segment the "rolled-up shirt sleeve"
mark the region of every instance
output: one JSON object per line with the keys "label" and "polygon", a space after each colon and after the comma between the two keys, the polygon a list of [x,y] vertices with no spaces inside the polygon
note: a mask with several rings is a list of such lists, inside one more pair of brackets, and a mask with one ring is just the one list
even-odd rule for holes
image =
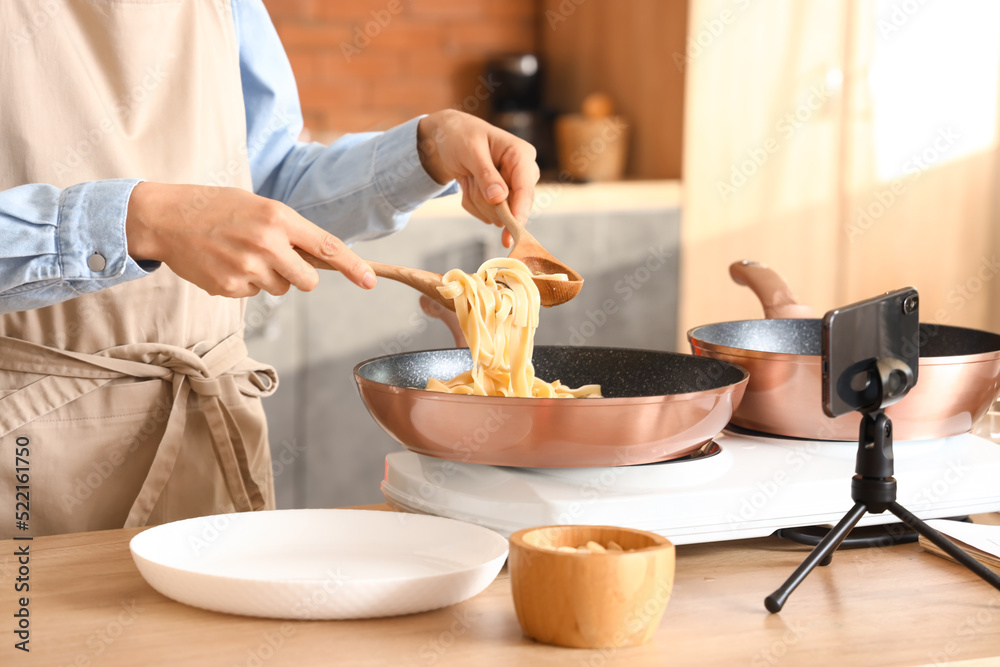
{"label": "rolled-up shirt sleeve", "polygon": [[240,50],[240,65],[246,117],[248,155],[256,193],[286,203],[302,215],[349,243],[383,236],[404,227],[412,210],[428,199],[458,191],[455,183],[440,185],[430,178],[421,165],[417,148],[418,117],[385,132],[348,134],[328,146],[296,141],[304,125],[292,69],[262,0],[232,2]]}
{"label": "rolled-up shirt sleeve", "polygon": [[125,222],[129,197],[137,179],[115,179],[82,183],[62,189],[46,184],[28,184],[0,192],[0,227],[3,231],[3,241],[0,245],[0,313],[26,310],[53,304],[147,275],[159,265],[155,262],[136,263],[127,253]]}
{"label": "rolled-up shirt sleeve", "polygon": [[[304,126],[295,81],[287,56],[261,0],[233,0],[232,5],[239,50],[239,59],[247,129],[246,153],[256,194],[282,201],[348,243],[380,237],[402,228],[415,208],[428,199],[458,191],[456,184],[440,185],[431,179],[420,163],[417,147],[417,118],[382,133],[347,134],[329,146],[297,141]],[[47,184],[27,184],[0,192],[0,313],[43,307],[148,275],[159,263],[134,261],[128,254],[125,227],[128,204],[136,179],[114,179],[81,183],[62,189]]]}

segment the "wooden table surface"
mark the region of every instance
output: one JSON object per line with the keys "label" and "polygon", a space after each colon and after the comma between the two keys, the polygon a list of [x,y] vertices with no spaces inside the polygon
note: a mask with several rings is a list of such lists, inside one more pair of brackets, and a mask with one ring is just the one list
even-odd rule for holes
{"label": "wooden table surface", "polygon": [[405,617],[357,621],[300,622],[242,617],[205,611],[177,603],[153,591],[140,576],[129,553],[128,540],[139,530],[117,530],[40,538],[30,541],[30,655],[13,649],[14,581],[18,567],[12,554],[22,542],[0,541],[0,665],[87,666],[91,665],[190,666],[368,665],[419,666],[442,665],[577,665],[584,667],[659,665],[919,665],[958,662],[968,665],[1000,664],[1000,593],[959,567],[911,545],[839,552],[830,567],[817,569],[792,596],[781,615],[767,614],[762,599],[800,563],[808,548],[771,538],[679,547],[675,588],[655,639],[643,647],[591,651],[548,647],[524,638],[516,621],[506,571],[482,594],[453,607]]}

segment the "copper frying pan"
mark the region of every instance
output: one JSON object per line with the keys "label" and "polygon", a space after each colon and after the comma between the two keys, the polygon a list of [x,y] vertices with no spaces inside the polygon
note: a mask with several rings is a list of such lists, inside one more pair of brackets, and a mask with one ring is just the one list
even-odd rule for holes
{"label": "copper frying pan", "polygon": [[472,367],[468,348],[413,352],[380,357],[358,364],[353,371],[363,401],[376,422],[403,446],[418,453],[464,462],[521,467],[581,467],[638,464],[678,458],[697,450],[724,429],[743,395],[749,377],[745,369],[722,361],[668,352],[596,347],[536,346],[533,359],[537,376],[547,380],[558,379],[571,386],[600,382],[605,399],[535,399],[443,394],[416,388],[425,386],[430,376],[446,380]]}
{"label": "copper frying pan", "polygon": [[[748,285],[762,301],[767,319],[727,322],[696,327],[687,333],[694,354],[739,364],[751,372],[744,398],[732,418],[733,425],[772,434],[809,439],[857,441],[860,415],[847,415],[831,420],[821,409],[821,319],[810,318],[811,308],[798,304],[784,280],[771,268],[752,262],[737,262],[729,268],[735,282]],[[967,432],[987,411],[1000,392],[1000,335],[972,329],[921,323],[919,381],[906,397],[887,409],[898,440],[916,440],[940,438]]]}

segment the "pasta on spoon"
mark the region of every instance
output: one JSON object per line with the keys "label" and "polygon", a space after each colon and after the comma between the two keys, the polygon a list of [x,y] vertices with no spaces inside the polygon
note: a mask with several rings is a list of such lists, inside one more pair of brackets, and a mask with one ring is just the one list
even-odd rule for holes
{"label": "pasta on spoon", "polygon": [[532,359],[535,331],[538,325],[540,302],[539,291],[532,278],[532,273],[522,261],[511,258],[498,258],[486,261],[475,274],[467,274],[459,269],[453,269],[444,274],[439,292],[445,297],[453,300],[461,329],[469,345],[474,368],[446,381],[431,378],[427,383],[426,390],[460,394],[546,398],[601,398],[600,385],[586,385],[574,390],[558,381],[548,382],[535,377]]}

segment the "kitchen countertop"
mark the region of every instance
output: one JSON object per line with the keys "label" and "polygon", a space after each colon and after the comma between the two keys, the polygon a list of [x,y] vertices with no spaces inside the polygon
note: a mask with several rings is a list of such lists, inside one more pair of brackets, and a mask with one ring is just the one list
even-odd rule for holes
{"label": "kitchen countertop", "polygon": [[[679,547],[675,588],[654,641],[642,647],[590,651],[549,647],[524,638],[517,625],[506,570],[482,594],[452,607],[411,616],[359,621],[298,622],[241,617],[205,611],[180,604],[158,594],[142,580],[129,554],[128,541],[140,528],[36,538],[30,542],[31,624],[30,655],[14,650],[12,631],[14,547],[27,542],[0,541],[0,665],[188,665],[418,665],[681,665],[923,665],[954,661],[969,665],[997,664],[1000,659],[1000,593],[958,566],[927,553],[916,545],[838,552],[831,567],[817,569],[791,597],[782,614],[770,615],[763,609],[763,600],[801,561],[809,548],[770,538]],[[979,519],[1000,524],[999,515],[984,515]]]}

